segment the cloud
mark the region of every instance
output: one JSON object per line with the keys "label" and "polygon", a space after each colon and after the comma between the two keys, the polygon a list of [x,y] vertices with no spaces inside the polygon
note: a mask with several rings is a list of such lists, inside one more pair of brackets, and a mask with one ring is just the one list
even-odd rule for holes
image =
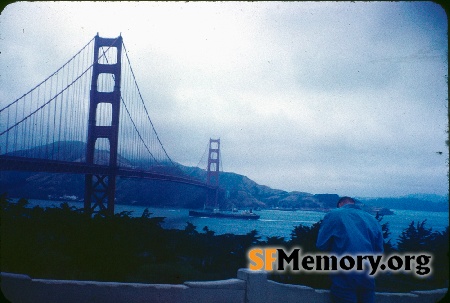
{"label": "cloud", "polygon": [[191,3],[169,2],[98,2],[28,3],[22,2],[9,5],[1,15],[0,66],[2,71],[0,95],[2,105],[19,96],[57,69],[97,33],[107,38],[122,35],[140,89],[160,138],[173,160],[189,165],[197,165],[210,138],[220,137],[224,170],[246,175],[258,183],[281,189],[354,195],[385,196],[420,192],[444,194],[448,191],[446,138],[447,134],[447,19],[444,11],[435,3],[415,2],[238,2]]}

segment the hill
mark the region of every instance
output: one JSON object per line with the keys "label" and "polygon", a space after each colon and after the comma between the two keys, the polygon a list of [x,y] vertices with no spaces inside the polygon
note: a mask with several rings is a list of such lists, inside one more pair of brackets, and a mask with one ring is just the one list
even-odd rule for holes
{"label": "hill", "polygon": [[[255,208],[268,208],[286,210],[293,210],[297,209],[327,211],[336,207],[336,203],[339,198],[337,194],[314,194],[298,191],[290,192],[258,184],[246,176],[231,172],[221,172],[219,179],[220,188],[219,195],[219,206],[223,209],[238,208],[242,209]],[[116,203],[123,204],[130,204],[163,207],[202,208],[206,199],[206,193],[204,189],[189,185],[164,181],[127,178],[118,177],[116,184]],[[70,174],[58,174],[35,172],[2,171],[0,175],[0,192],[7,192],[10,197],[23,197],[33,199],[70,200],[82,200],[84,196],[84,175]],[[382,210],[387,215],[389,208],[401,208],[419,210],[428,210],[443,211],[448,210],[448,202],[443,202],[430,204],[427,200],[422,200],[423,196],[408,196],[400,198],[378,198],[374,199],[358,198],[361,203],[365,204],[368,211]],[[62,149],[67,161],[82,161],[85,149],[85,143],[72,141],[70,142],[57,142],[60,155]],[[189,167],[178,164],[177,168],[166,166],[159,166],[158,171],[190,177],[206,181],[206,171],[197,167]],[[119,155],[118,161],[121,166],[134,167],[143,167],[145,163],[129,160]],[[17,152],[12,155],[24,156],[35,154],[44,149],[52,150],[52,146],[42,146],[35,149]]]}
{"label": "hill", "polygon": [[443,196],[431,195],[433,196],[415,194],[401,197],[379,198],[362,198],[360,199],[364,204],[373,206],[386,207],[393,209],[400,209],[422,211],[448,211],[449,209],[448,197]]}

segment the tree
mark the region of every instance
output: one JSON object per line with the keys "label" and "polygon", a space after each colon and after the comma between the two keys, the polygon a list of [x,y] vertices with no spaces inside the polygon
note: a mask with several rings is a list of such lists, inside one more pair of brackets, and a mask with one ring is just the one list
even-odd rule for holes
{"label": "tree", "polygon": [[408,228],[404,229],[398,239],[398,250],[402,252],[425,251],[429,250],[431,243],[437,235],[432,230],[432,228],[425,228],[426,219],[421,222],[419,222],[415,225],[413,220],[409,225]]}
{"label": "tree", "polygon": [[300,225],[296,226],[291,233],[292,240],[290,242],[291,246],[299,246],[304,250],[302,251],[307,251],[311,252],[316,250],[316,243],[318,235],[322,220],[321,220],[308,227],[309,226]]}
{"label": "tree", "polygon": [[384,252],[387,253],[393,252],[395,250],[391,242],[391,239],[389,238],[391,234],[391,233],[389,229],[389,222],[386,222],[382,224],[381,222],[383,218],[383,214],[382,216],[379,212],[377,212],[375,217],[378,222],[380,223],[383,235],[384,245],[383,243]]}

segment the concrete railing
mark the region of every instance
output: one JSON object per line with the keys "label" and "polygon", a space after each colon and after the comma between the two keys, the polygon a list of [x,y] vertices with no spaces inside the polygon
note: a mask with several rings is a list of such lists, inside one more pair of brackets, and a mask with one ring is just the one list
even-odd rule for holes
{"label": "concrete railing", "polygon": [[[289,302],[318,303],[330,303],[329,291],[312,288],[300,285],[289,285],[268,280],[265,272],[240,269],[237,274],[237,279],[231,279],[218,281],[196,282],[187,282],[175,285],[169,284],[149,284],[60,280],[32,279],[27,275],[7,273],[1,273],[1,288],[6,299],[13,303],[72,303],[95,303],[100,302],[117,303],[121,302],[132,303],[136,302],[157,303],[168,303],[172,302],[181,303],[208,303],[215,302],[234,303]],[[429,291],[413,291],[409,293],[376,293],[376,303],[423,303],[436,302],[445,296],[447,289],[440,289]]]}

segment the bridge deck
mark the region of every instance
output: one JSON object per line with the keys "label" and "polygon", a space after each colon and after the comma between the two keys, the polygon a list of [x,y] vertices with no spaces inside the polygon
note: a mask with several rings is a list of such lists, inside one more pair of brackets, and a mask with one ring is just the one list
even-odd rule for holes
{"label": "bridge deck", "polygon": [[7,170],[14,170],[39,172],[62,173],[85,174],[113,174],[124,177],[133,178],[153,179],[187,184],[202,187],[212,187],[203,182],[178,176],[142,170],[136,169],[116,167],[115,169],[104,165],[92,165],[81,162],[72,162],[43,159],[39,159],[19,157],[0,155],[0,171]]}

